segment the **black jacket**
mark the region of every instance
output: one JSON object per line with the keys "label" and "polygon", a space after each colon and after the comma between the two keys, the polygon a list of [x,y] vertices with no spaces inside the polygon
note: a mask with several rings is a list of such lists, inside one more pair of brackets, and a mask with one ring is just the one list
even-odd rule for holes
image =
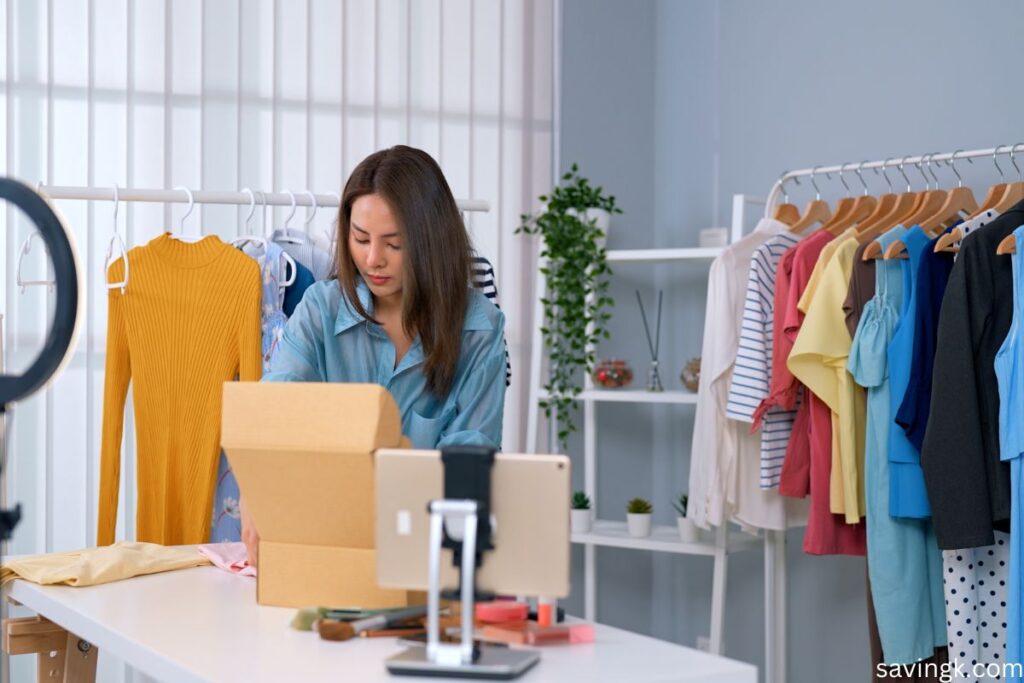
{"label": "black jacket", "polygon": [[921,459],[939,547],[943,549],[968,548],[994,544],[993,530],[1008,530],[1010,514],[1010,477],[1008,464],[1000,461],[998,387],[994,367],[995,356],[1009,331],[1013,312],[1013,291],[1011,257],[995,255],[998,243],[1024,223],[1024,202],[1019,203],[984,227],[966,236],[950,276],[940,312],[929,419],[921,453]]}

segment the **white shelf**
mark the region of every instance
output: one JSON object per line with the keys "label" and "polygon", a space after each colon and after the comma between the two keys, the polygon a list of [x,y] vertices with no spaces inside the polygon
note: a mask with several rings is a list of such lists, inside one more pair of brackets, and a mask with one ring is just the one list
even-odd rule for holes
{"label": "white shelf", "polygon": [[[642,403],[675,404],[690,404],[695,405],[697,401],[697,393],[686,391],[665,391],[658,394],[641,389],[594,389],[581,391],[577,400],[599,402],[619,402]],[[542,400],[547,400],[549,396],[548,392],[542,390],[539,395]]]}
{"label": "white shelf", "polygon": [[723,252],[723,248],[719,247],[704,248],[696,247],[694,248],[655,249],[641,249],[607,250],[606,255],[607,262],[632,262],[641,263],[662,262],[686,260],[712,260]]}
{"label": "white shelf", "polygon": [[[682,543],[676,526],[653,526],[650,537],[638,538],[629,535],[626,523],[602,520],[595,520],[590,531],[582,534],[573,533],[570,540],[574,543],[601,546],[654,551],[680,554],[713,556],[715,552],[715,543],[713,533],[701,531],[701,540],[696,543]],[[738,534],[731,534],[728,548],[729,552],[760,547],[760,539]]]}

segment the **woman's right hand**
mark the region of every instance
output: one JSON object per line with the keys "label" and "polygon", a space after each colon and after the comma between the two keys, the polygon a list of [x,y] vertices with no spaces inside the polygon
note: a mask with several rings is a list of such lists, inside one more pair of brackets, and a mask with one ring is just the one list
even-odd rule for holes
{"label": "woman's right hand", "polygon": [[259,535],[254,523],[246,508],[244,499],[240,498],[241,537],[246,547],[249,562],[253,567],[257,567],[258,557]]}

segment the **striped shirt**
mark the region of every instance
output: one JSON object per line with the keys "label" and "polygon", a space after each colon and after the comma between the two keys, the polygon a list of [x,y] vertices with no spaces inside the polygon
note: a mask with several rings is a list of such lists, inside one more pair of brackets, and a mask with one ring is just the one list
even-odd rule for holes
{"label": "striped shirt", "polygon": [[[748,279],[739,347],[727,401],[727,417],[744,422],[753,422],[756,409],[768,395],[771,382],[774,296],[776,271],[782,254],[800,240],[802,236],[788,232],[782,232],[771,237],[753,253]],[[796,411],[779,409],[776,405],[766,412],[762,425],[760,483],[762,490],[778,487],[780,474]]]}
{"label": "striped shirt", "polygon": [[[485,257],[473,252],[471,259],[471,279],[473,286],[498,308],[500,309],[493,267]],[[502,340],[505,344],[506,366],[506,387],[511,385],[511,369],[506,340]]]}

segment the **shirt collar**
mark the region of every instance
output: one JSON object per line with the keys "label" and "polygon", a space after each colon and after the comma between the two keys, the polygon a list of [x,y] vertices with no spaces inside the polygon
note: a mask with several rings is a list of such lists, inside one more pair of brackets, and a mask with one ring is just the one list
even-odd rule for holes
{"label": "shirt collar", "polygon": [[[487,313],[486,306],[490,305],[483,296],[475,296],[471,293],[468,302],[467,309],[463,324],[463,331],[491,331],[495,325]],[[364,320],[350,303],[342,288],[341,300],[335,322],[334,333],[339,334],[364,321]],[[356,292],[360,302],[369,315],[373,317],[373,303],[371,294],[366,284],[361,278],[357,278],[356,287]]]}

